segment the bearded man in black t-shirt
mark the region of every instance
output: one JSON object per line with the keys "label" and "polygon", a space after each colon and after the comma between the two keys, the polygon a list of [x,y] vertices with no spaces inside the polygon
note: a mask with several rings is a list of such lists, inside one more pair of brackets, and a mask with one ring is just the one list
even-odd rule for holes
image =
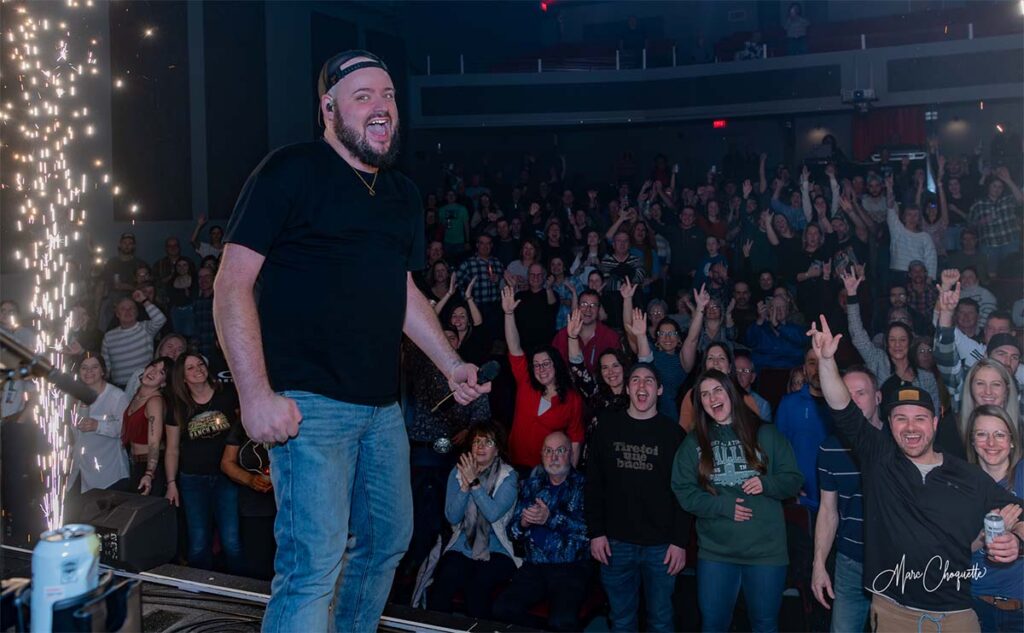
{"label": "bearded man in black t-shirt", "polygon": [[412,519],[408,442],[398,401],[399,347],[403,331],[445,374],[458,402],[466,404],[490,389],[476,385],[476,367],[463,362],[445,339],[432,308],[414,284],[410,273],[423,267],[424,220],[420,193],[408,178],[391,168],[398,149],[398,118],[394,86],[382,60],[364,51],[347,51],[327,60],[319,77],[319,111],[326,129],[322,140],[279,148],[266,157],[246,182],[231,219],[214,294],[214,314],[218,334],[239,393],[242,422],[251,440],[276,443],[270,451],[272,482],[277,505],[275,573],[263,631],[327,631],[329,607],[334,600],[334,628],[340,631],[375,631],[399,560],[410,542]]}

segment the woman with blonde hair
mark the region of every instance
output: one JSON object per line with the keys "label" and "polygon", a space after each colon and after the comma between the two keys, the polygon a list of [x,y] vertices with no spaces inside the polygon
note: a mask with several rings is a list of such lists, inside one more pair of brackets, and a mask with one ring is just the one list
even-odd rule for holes
{"label": "woman with blonde hair", "polygon": [[1020,429],[1020,414],[1018,406],[1007,406],[1017,402],[1018,396],[1016,382],[1005,367],[999,362],[986,357],[977,361],[967,374],[961,388],[959,411],[951,412],[941,419],[936,432],[936,444],[945,452],[967,460],[968,454],[967,448],[972,445],[968,433],[971,418],[976,408],[985,405],[993,405],[1005,409],[1016,430]]}
{"label": "woman with blonde hair", "polygon": [[[1003,407],[985,404],[973,409],[967,419],[965,440],[971,447],[967,455],[968,461],[977,465],[1012,494],[1020,497],[1024,492],[1024,469],[1020,465],[1023,453],[1017,424]],[[1020,558],[1010,565],[991,564],[984,552],[984,532],[982,531],[972,546],[972,561],[980,572],[971,583],[973,605],[983,632],[1024,631],[1024,611],[1021,606],[1024,601],[1024,559]],[[1024,534],[1024,526],[1018,522],[1014,525],[1014,515],[1008,510],[1003,510],[1005,528],[1019,535]],[[1018,508],[1013,511],[1017,516],[1021,513]]]}

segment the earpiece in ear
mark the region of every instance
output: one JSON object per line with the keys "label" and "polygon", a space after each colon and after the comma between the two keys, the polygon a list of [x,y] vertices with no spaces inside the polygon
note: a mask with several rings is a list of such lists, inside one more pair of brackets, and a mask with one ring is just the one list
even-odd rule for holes
{"label": "earpiece in ear", "polygon": [[328,101],[325,106],[327,111],[329,112],[333,112],[333,101]]}

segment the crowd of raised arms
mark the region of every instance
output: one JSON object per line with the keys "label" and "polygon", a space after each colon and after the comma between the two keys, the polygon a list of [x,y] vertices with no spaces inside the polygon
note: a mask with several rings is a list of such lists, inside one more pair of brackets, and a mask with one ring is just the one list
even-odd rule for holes
{"label": "crowd of raised arms", "polygon": [[[448,401],[449,380],[413,344],[403,345],[404,408],[411,451],[415,530],[391,597],[426,608],[557,630],[578,630],[605,603],[612,630],[730,630],[731,624],[757,631],[779,630],[784,591],[794,587],[803,598],[783,627],[843,631],[919,629],[922,615],[947,622],[944,630],[1023,631],[1024,563],[1020,562],[1024,372],[1020,365],[1024,288],[1021,281],[1021,173],[981,153],[950,155],[931,140],[924,159],[850,163],[832,143],[830,162],[769,166],[765,154],[733,157],[703,176],[659,154],[650,169],[617,170],[615,184],[568,187],[564,159],[548,170],[531,158],[515,183],[450,165],[423,201],[427,268],[413,274],[459,356],[479,366],[494,359],[502,366],[490,395],[465,406]],[[109,488],[162,496],[180,508],[186,537],[178,557],[191,566],[271,578],[275,506],[267,450],[247,437],[214,327],[212,300],[224,231],[199,219],[187,254],[176,236],[167,238],[162,259],[139,259],[133,233],[122,234],[117,254],[92,276],[89,299],[73,307],[67,354],[81,380],[100,394],[95,404],[76,408],[68,515],[90,488]],[[38,484],[5,463],[5,539],[34,530],[32,514],[10,508],[39,497]],[[5,423],[31,420],[32,385],[10,380],[2,406]],[[4,326],[31,342],[30,316],[9,299],[0,304]],[[985,539],[985,515],[998,512],[1006,534]],[[962,580],[955,582],[927,564],[934,555]]]}

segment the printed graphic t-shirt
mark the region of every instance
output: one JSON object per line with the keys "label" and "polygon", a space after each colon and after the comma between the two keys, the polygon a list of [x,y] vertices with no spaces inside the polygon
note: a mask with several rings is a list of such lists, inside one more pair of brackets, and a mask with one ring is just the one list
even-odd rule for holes
{"label": "printed graphic t-shirt", "polygon": [[239,405],[236,391],[230,386],[222,386],[206,404],[197,406],[193,415],[186,421],[178,420],[172,415],[168,423],[172,426],[179,426],[180,442],[179,472],[197,475],[217,475],[221,473],[220,462],[228,434],[233,426],[240,424],[236,412]]}

